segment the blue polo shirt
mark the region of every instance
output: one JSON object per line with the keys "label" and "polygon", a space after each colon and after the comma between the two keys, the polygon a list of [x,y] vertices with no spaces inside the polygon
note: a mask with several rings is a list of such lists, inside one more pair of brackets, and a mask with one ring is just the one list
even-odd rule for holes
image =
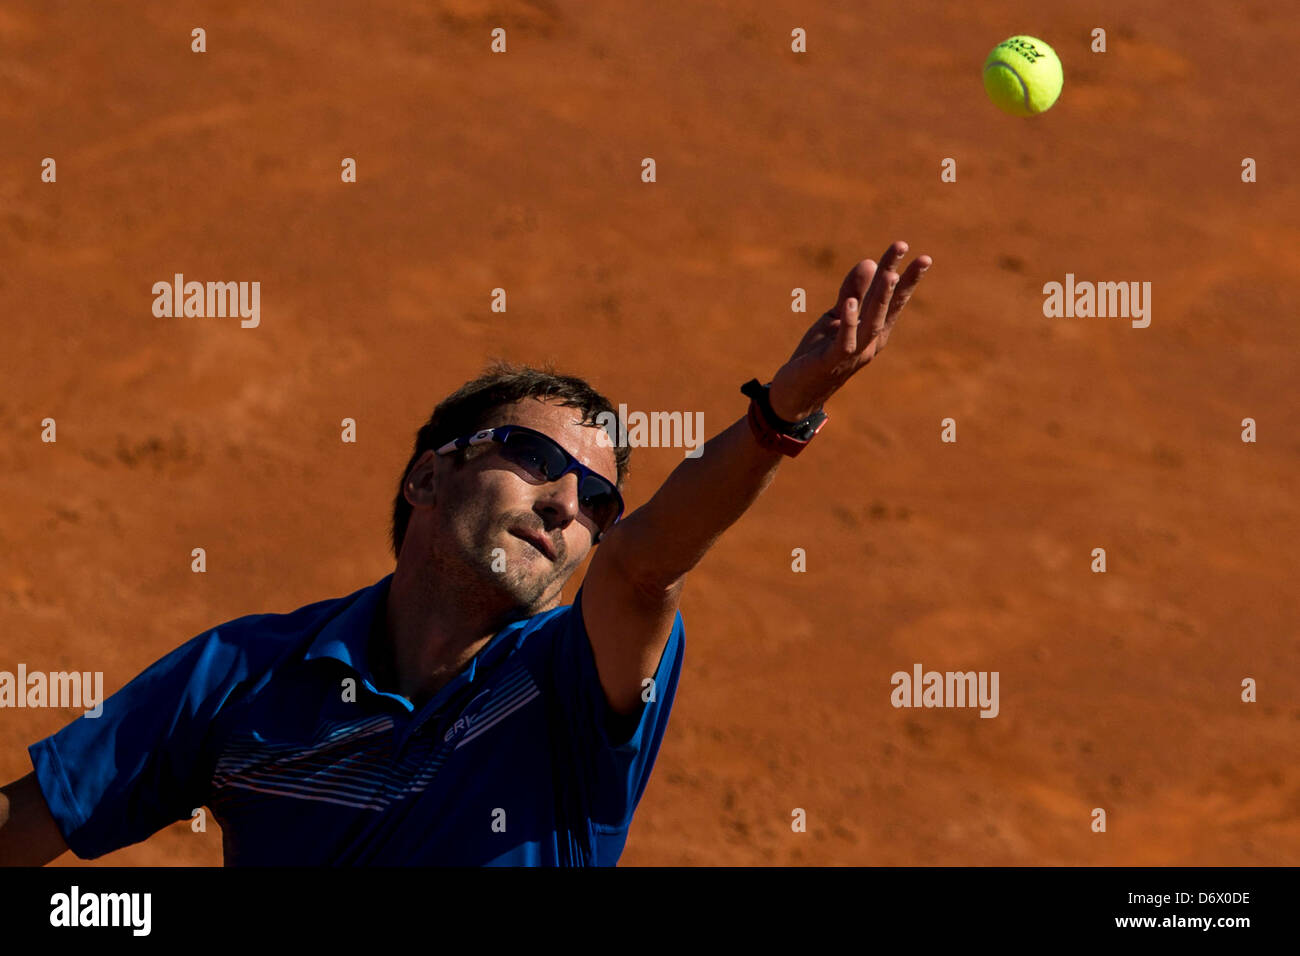
{"label": "blue polo shirt", "polygon": [[665,731],[682,663],[684,632],[680,611],[654,677],[653,699],[628,719],[609,711],[581,616],[581,589],[573,603],[509,625],[493,637],[458,675],[417,710],[406,698],[375,688],[365,658],[372,626],[379,627],[392,574],[369,587],[289,613],[244,616],[200,634],[158,661],[105,701],[100,718],[83,717],[29,748],[41,790],[72,852],[87,860],[132,844],[206,805],[221,824],[226,865],[613,865],[618,860]]}

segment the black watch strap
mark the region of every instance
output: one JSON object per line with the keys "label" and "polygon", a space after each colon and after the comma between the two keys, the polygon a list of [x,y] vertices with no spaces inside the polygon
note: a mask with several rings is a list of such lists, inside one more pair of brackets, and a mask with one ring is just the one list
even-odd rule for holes
{"label": "black watch strap", "polygon": [[791,437],[801,442],[807,442],[815,435],[828,416],[823,410],[819,409],[801,421],[788,421],[778,417],[771,407],[769,395],[770,383],[763,385],[755,377],[741,386],[741,393],[754,400],[764,420],[774,431]]}

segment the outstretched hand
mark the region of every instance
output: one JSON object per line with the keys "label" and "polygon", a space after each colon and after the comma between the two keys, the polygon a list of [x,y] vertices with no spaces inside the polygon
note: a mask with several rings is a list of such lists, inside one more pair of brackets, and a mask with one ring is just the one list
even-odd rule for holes
{"label": "outstretched hand", "polygon": [[878,263],[866,258],[852,268],[840,287],[837,303],[811,326],[790,357],[773,378],[769,395],[773,411],[781,418],[792,421],[801,420],[820,408],[844,383],[883,349],[897,320],[932,261],[929,256],[918,256],[901,276],[895,271],[908,251],[906,242],[893,242]]}

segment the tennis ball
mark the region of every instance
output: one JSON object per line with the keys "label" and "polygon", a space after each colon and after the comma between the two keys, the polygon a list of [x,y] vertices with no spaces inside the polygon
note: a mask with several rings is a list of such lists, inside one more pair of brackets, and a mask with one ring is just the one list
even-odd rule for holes
{"label": "tennis ball", "polygon": [[1063,85],[1063,72],[1061,62],[1053,49],[1043,41],[1032,36],[1016,35],[995,46],[984,63],[983,82],[989,97],[1002,110],[1013,115],[1023,117],[1044,112],[1056,102]]}

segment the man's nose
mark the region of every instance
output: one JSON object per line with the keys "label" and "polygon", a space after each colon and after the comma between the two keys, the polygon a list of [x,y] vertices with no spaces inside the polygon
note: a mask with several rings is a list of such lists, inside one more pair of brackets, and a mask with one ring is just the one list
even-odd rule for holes
{"label": "man's nose", "polygon": [[578,475],[574,472],[570,472],[556,481],[544,485],[534,508],[546,515],[551,526],[565,527],[576,518],[579,513],[578,486]]}

